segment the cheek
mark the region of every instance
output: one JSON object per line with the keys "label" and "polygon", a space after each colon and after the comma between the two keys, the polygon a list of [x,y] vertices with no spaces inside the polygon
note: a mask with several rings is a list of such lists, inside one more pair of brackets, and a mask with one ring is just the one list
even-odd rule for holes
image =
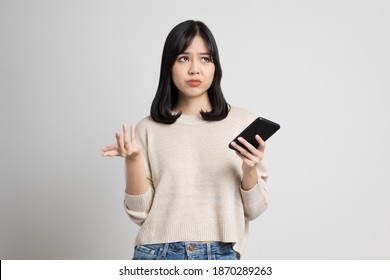
{"label": "cheek", "polygon": [[211,84],[214,78],[215,71],[215,67],[210,67],[209,71],[208,72],[208,78],[210,82],[210,84]]}
{"label": "cheek", "polygon": [[177,86],[177,84],[180,79],[180,75],[178,70],[177,67],[173,67],[172,70],[171,75],[172,73],[172,79],[175,85]]}

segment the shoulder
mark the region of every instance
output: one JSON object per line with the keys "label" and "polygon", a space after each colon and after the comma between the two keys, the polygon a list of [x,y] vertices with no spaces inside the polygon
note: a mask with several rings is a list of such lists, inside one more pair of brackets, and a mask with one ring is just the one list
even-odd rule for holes
{"label": "shoulder", "polygon": [[253,113],[246,109],[239,107],[235,106],[231,106],[231,109],[229,113],[228,118],[232,121],[236,122],[249,123],[253,121],[256,117]]}
{"label": "shoulder", "polygon": [[136,126],[137,130],[144,130],[148,127],[152,125],[154,124],[152,123],[155,123],[151,117],[150,116],[146,116],[148,117],[145,117],[138,122]]}
{"label": "shoulder", "polygon": [[136,134],[139,136],[143,137],[147,134],[147,130],[148,132],[150,126],[152,126],[154,121],[153,120],[150,116],[147,116],[139,121],[136,125]]}
{"label": "shoulder", "polygon": [[136,125],[135,130],[136,137],[139,142],[142,146],[143,145],[147,146],[147,143],[149,138],[153,131],[155,130],[154,127],[157,123],[149,116],[142,118]]}
{"label": "shoulder", "polygon": [[167,124],[159,123],[153,120],[150,115],[142,119],[137,123],[136,128],[136,133],[139,135],[146,135],[151,133],[154,131],[159,131],[159,130],[167,127]]}

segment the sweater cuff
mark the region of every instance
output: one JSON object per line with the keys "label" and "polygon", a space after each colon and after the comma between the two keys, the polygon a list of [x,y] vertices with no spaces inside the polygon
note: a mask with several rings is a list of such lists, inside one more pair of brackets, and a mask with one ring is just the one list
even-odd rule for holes
{"label": "sweater cuff", "polygon": [[251,204],[253,202],[254,202],[258,201],[259,197],[259,196],[264,195],[261,190],[259,183],[257,183],[254,187],[249,190],[246,190],[242,189],[242,186],[240,189],[243,201],[245,202],[243,203],[247,203]]}
{"label": "sweater cuff", "polygon": [[125,199],[124,199],[126,207],[131,210],[137,212],[148,212],[152,203],[153,197],[153,190],[150,186],[147,191],[144,193],[140,195],[130,195],[125,192]]}
{"label": "sweater cuff", "polygon": [[266,194],[265,185],[261,179],[258,184],[250,190],[246,191],[242,189],[241,190],[241,194],[243,202],[245,215],[248,219],[248,220],[252,220],[256,218],[260,215],[266,210],[268,205],[267,202]]}

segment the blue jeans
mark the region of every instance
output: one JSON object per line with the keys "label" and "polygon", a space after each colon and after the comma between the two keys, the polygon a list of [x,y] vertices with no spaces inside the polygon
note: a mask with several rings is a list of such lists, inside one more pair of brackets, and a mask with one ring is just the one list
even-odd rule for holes
{"label": "blue jeans", "polygon": [[173,242],[175,243],[152,244],[135,246],[134,255],[133,260],[237,260],[237,256],[236,251],[233,250],[232,243],[214,242],[207,243],[191,242]]}

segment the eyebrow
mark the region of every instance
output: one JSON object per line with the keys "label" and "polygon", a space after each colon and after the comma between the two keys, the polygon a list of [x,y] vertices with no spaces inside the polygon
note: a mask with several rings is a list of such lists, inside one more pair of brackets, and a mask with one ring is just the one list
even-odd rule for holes
{"label": "eyebrow", "polygon": [[[201,55],[206,55],[210,56],[210,52],[201,52],[197,54]],[[192,53],[188,52],[184,51],[184,52],[178,54],[178,55],[187,54],[187,55]]]}

